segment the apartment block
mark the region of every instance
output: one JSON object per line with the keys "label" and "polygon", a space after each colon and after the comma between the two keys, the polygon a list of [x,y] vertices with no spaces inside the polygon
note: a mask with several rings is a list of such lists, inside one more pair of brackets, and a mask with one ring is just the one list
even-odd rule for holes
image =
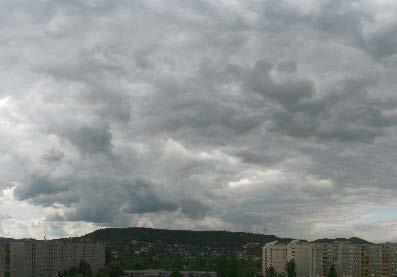
{"label": "apartment block", "polygon": [[394,244],[390,245],[390,265],[391,269],[390,270],[391,276],[397,277],[397,244]]}
{"label": "apartment block", "polygon": [[287,262],[293,260],[295,261],[297,277],[308,277],[310,268],[309,260],[309,256],[311,251],[311,245],[308,243],[295,240],[288,244],[279,244],[278,242],[274,242],[266,244],[263,248],[263,256],[262,271],[264,275],[268,268],[272,267],[279,273],[286,273],[285,267]]}
{"label": "apartment block", "polygon": [[285,266],[288,260],[287,259],[287,245],[283,244],[278,244],[277,240],[276,242],[267,243],[263,248],[262,261],[262,271],[264,275],[266,271],[269,267],[273,267],[276,271],[281,273],[285,271]]}
{"label": "apartment block", "polygon": [[325,243],[323,244],[313,244],[309,256],[309,262],[310,272],[309,276],[315,276],[320,277],[327,276],[328,272],[331,267],[336,265],[338,260],[338,254],[339,252],[337,244],[329,244]]}
{"label": "apartment block", "polygon": [[320,277],[327,277],[331,267],[334,268],[338,277],[397,277],[397,244],[354,244],[344,241],[337,241],[330,243],[309,243],[293,242],[289,244],[279,244],[275,242],[265,245],[263,249],[263,275],[265,275],[266,269],[273,266],[278,273],[285,273],[285,265],[287,261],[295,260],[297,276]]}
{"label": "apartment block", "polygon": [[382,244],[381,247],[380,251],[381,261],[382,261],[380,269],[380,273],[382,277],[387,276],[397,276],[397,244],[393,244],[387,243],[389,244]]}
{"label": "apartment block", "polygon": [[6,266],[6,245],[4,245],[0,244],[0,277],[4,277],[5,276]]}
{"label": "apartment block", "polygon": [[305,242],[301,242],[297,240],[293,241],[287,245],[287,260],[289,261],[293,260],[295,261],[296,271],[296,276],[299,277],[308,277],[309,275],[310,267],[309,258],[311,251],[311,246],[309,243]]}
{"label": "apartment block", "polygon": [[78,266],[79,262],[83,260],[89,264],[94,275],[105,265],[105,252],[103,246],[98,244],[72,243],[68,243],[49,241],[33,241],[13,242],[10,243],[10,277],[57,277],[59,272],[62,272],[67,270],[74,266]]}
{"label": "apartment block", "polygon": [[370,277],[377,276],[375,277],[381,276],[381,270],[383,261],[382,260],[381,251],[382,245],[359,245],[360,249],[360,253],[359,260],[360,268],[359,275],[357,276],[364,277]]}
{"label": "apartment block", "polygon": [[335,265],[337,274],[341,276],[351,277],[360,275],[360,269],[361,265],[360,252],[361,246],[356,244],[344,243],[338,243],[338,252],[337,261]]}

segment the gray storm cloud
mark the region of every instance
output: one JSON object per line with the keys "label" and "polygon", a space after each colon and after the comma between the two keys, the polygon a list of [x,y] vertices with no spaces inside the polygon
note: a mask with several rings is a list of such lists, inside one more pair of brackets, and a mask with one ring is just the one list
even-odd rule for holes
{"label": "gray storm cloud", "polygon": [[354,223],[354,219],[381,208],[391,208],[397,193],[396,157],[392,150],[397,147],[396,42],[397,4],[369,1],[272,1],[77,1],[6,1],[1,3],[0,62],[0,189],[12,189],[15,200],[45,209],[45,224],[57,234],[69,233],[67,222],[88,222],[100,226],[126,226],[144,224],[157,227],[184,228],[231,228],[235,230],[258,231],[266,225],[275,233],[294,236],[343,235],[348,229],[364,234],[374,230]]}

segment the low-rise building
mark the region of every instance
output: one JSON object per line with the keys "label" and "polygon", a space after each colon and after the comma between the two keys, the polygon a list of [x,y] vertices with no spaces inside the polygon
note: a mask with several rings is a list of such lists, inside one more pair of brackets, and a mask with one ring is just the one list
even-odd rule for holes
{"label": "low-rise building", "polygon": [[164,269],[149,269],[147,270],[126,270],[123,272],[123,276],[126,277],[170,277],[172,272],[163,270]]}
{"label": "low-rise building", "polygon": [[182,277],[215,277],[217,276],[216,272],[197,271],[196,271],[181,271],[180,273]]}
{"label": "low-rise building", "polygon": [[[172,272],[171,271],[167,271],[160,269],[149,269],[147,270],[126,270],[123,272],[123,276],[126,277],[169,277],[173,276]],[[216,272],[198,271],[181,271],[179,272],[182,277],[215,277],[217,276]]]}

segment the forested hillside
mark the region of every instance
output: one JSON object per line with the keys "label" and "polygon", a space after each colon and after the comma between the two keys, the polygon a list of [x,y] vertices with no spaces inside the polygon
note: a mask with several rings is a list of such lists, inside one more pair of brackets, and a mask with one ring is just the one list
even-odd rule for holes
{"label": "forested hillside", "polygon": [[84,240],[96,242],[100,241],[105,242],[128,241],[132,240],[150,242],[157,242],[185,244],[200,246],[205,246],[235,249],[249,243],[258,243],[263,244],[274,240],[289,241],[292,239],[280,239],[273,235],[266,235],[240,232],[218,231],[199,231],[177,230],[154,229],[148,228],[140,228],[135,227],[131,228],[115,228],[101,229],[80,238]]}

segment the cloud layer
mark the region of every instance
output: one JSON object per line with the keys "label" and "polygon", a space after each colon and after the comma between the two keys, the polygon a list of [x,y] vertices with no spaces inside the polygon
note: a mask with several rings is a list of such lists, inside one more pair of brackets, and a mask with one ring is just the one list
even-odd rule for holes
{"label": "cloud layer", "polygon": [[[0,206],[0,235],[19,236],[61,236],[83,233],[99,226],[147,226],[171,228],[226,229],[260,232],[266,227],[271,233],[312,239],[325,236],[343,236],[356,235],[375,240],[395,240],[397,236],[394,220],[367,220],[368,216],[395,208],[396,187],[397,107],[396,84],[397,60],[397,5],[389,1],[304,0],[194,1],[102,1],[47,1],[3,0],[1,9],[0,60],[0,184],[4,200]],[[22,210],[30,206],[33,212],[27,217]]]}

